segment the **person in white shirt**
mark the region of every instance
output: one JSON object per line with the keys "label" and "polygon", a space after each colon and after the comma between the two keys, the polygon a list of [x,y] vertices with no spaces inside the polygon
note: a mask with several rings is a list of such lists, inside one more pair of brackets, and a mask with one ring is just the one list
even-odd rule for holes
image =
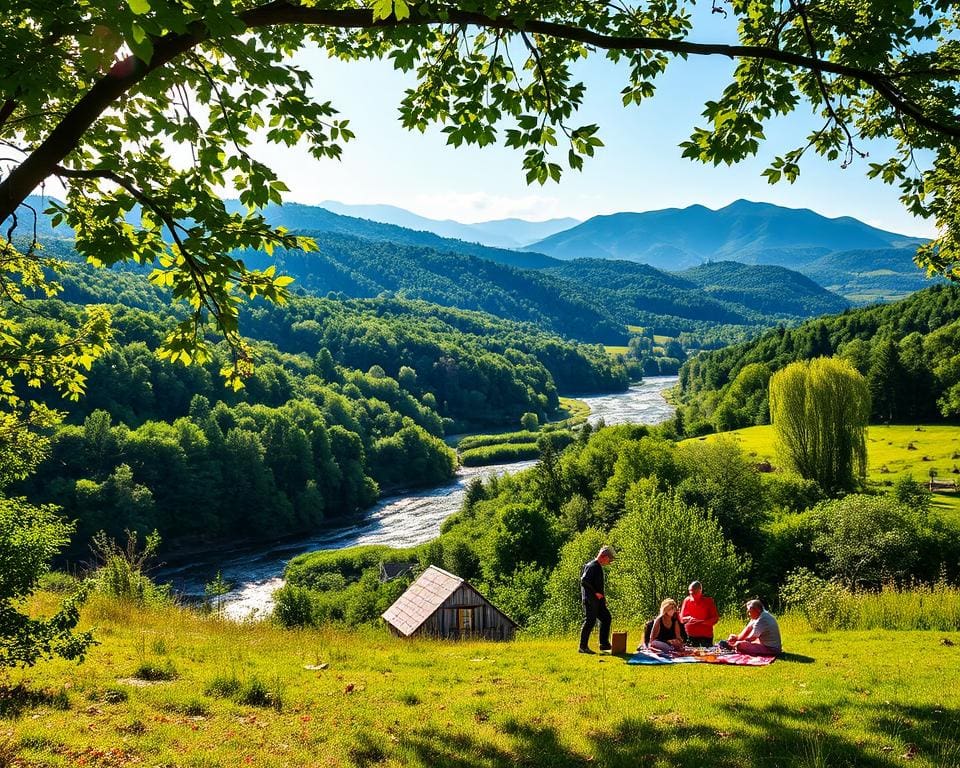
{"label": "person in white shirt", "polygon": [[776,656],[782,652],[781,636],[778,624],[774,616],[764,609],[760,600],[751,600],[745,605],[751,620],[739,634],[729,636],[727,642],[732,649],[739,653],[755,656]]}

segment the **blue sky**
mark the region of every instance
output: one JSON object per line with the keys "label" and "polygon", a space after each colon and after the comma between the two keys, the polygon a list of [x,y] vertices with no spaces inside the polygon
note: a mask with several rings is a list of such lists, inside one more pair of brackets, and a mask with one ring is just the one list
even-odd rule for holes
{"label": "blue sky", "polygon": [[[813,210],[831,217],[850,215],[875,226],[912,235],[933,235],[933,225],[906,214],[897,198],[897,189],[864,178],[870,159],[857,161],[847,170],[810,155],[796,184],[769,185],[760,174],[774,156],[804,142],[805,135],[823,122],[806,107],[771,124],[759,156],[733,167],[706,166],[681,158],[678,144],[688,137],[693,126],[705,123],[700,114],[705,100],[720,95],[734,64],[718,56],[674,60],[659,82],[657,95],[639,107],[623,108],[619,93],[625,82],[625,69],[596,54],[577,70],[588,90],[580,116],[572,124],[598,122],[605,145],[580,173],[568,171],[559,184],[526,186],[521,168],[521,153],[498,146],[449,148],[438,127],[423,133],[405,131],[399,124],[397,108],[404,89],[412,83],[411,77],[394,71],[389,62],[342,62],[328,60],[323,53],[310,49],[297,60],[314,74],[316,97],[330,100],[357,132],[357,139],[345,145],[342,161],[316,161],[302,151],[264,146],[256,154],[274,166],[291,189],[287,199],[314,205],[328,199],[349,203],[384,203],[399,206],[424,216],[472,222],[512,216],[540,220],[564,215],[584,219],[597,214],[687,206],[698,202],[714,209],[742,198]],[[692,39],[715,42],[730,40],[730,22],[719,16],[705,19]],[[874,159],[885,157],[882,145],[864,145]]]}

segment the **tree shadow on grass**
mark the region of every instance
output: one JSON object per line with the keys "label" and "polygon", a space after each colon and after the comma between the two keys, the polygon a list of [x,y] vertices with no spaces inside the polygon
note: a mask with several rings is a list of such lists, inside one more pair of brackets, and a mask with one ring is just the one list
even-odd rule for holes
{"label": "tree shadow on grass", "polygon": [[785,705],[757,706],[736,702],[722,707],[731,715],[742,723],[743,734],[740,738],[747,744],[752,754],[771,764],[800,765],[854,765],[866,768],[886,768],[900,763],[892,757],[869,755],[864,750],[863,745],[845,736],[837,720],[844,708],[823,704],[813,704],[793,707]]}
{"label": "tree shadow on grass", "polygon": [[580,751],[570,748],[554,728],[507,719],[499,728],[509,743],[498,745],[467,733],[449,733],[433,727],[405,735],[403,745],[417,764],[434,768],[504,768],[518,765],[557,768],[600,765],[609,768],[633,768],[653,764],[690,768],[702,768],[707,765],[723,768],[738,768],[746,763],[771,766],[854,765],[864,768],[890,768],[903,764],[897,755],[878,757],[865,754],[860,745],[845,736],[831,720],[833,710],[829,707],[801,711],[778,707],[730,707],[737,720],[743,718],[743,727],[729,733],[706,725],[685,723],[682,715],[668,712],[646,718],[624,717],[611,728],[597,729],[586,719],[583,724],[588,746]]}
{"label": "tree shadow on grass", "polygon": [[69,699],[65,691],[54,691],[43,689],[32,689],[21,682],[14,686],[0,685],[0,719],[14,719],[22,716],[25,711],[39,707],[49,707],[54,709],[65,710],[70,708]]}
{"label": "tree shadow on grass", "polygon": [[876,712],[873,718],[874,726],[877,730],[889,735],[906,745],[905,752],[911,757],[922,756],[936,766],[960,766],[960,709],[935,705],[914,705],[886,702],[875,707]]}

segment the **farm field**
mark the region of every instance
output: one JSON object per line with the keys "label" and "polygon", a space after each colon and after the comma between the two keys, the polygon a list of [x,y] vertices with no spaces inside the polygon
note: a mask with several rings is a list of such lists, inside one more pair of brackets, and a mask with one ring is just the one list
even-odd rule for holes
{"label": "farm field", "polygon": [[[576,655],[575,638],[519,639],[511,643],[404,641],[379,630],[282,630],[270,624],[236,624],[174,608],[139,608],[97,597],[84,611],[84,624],[96,626],[100,643],[81,666],[55,661],[10,677],[2,701],[5,765],[28,766],[367,766],[689,766],[901,766],[960,766],[960,633],[887,631],[811,633],[802,620],[786,617],[782,623],[788,656],[763,669],[691,665],[647,668],[628,666],[620,657]],[[173,678],[149,683],[132,678],[139,667]],[[717,629],[724,634],[740,625],[729,618]]]}
{"label": "farm field", "polygon": [[[928,481],[933,470],[938,481],[960,481],[960,427],[947,425],[871,425],[867,433],[868,467],[867,481],[872,484],[887,485],[903,474],[911,474],[917,481]],[[750,456],[760,461],[767,460],[777,467],[772,428],[768,425],[742,429],[695,439],[709,441],[728,439],[735,441]],[[953,492],[936,492],[934,496],[934,506],[960,515],[960,494]]]}

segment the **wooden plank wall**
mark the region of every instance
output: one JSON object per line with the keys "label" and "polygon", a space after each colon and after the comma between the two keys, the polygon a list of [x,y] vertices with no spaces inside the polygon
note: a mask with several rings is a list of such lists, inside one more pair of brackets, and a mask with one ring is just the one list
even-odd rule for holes
{"label": "wooden plank wall", "polygon": [[[481,638],[495,640],[512,640],[516,625],[467,584],[462,584],[431,616],[416,634],[448,638]],[[471,609],[473,630],[461,632],[458,623],[458,613],[459,609]]]}

